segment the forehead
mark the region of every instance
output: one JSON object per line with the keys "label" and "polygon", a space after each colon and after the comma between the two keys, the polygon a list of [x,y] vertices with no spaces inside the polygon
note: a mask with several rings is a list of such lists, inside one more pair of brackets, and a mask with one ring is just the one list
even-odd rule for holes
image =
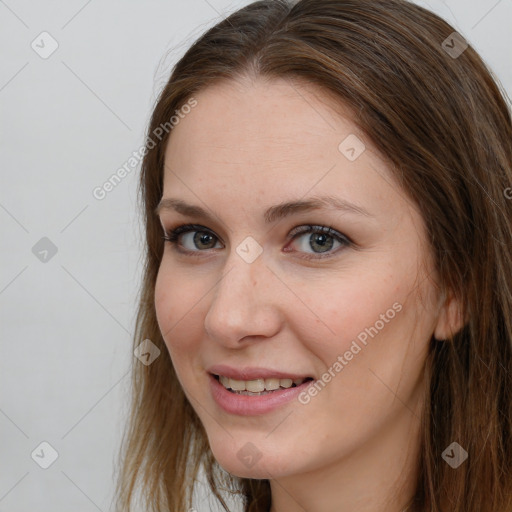
{"label": "forehead", "polygon": [[[275,151],[282,156],[286,151],[290,160],[295,154],[298,160],[302,153],[314,155],[316,147],[322,152],[329,148],[336,150],[341,136],[361,132],[352,120],[352,114],[349,109],[326,92],[313,84],[282,79],[224,80],[195,94],[197,105],[172,131],[168,146],[171,150],[178,145],[185,149],[190,148],[185,139],[193,138],[194,144],[202,146],[209,145],[215,152],[215,156],[220,157],[224,152],[228,152],[231,160],[238,151],[240,159],[249,160],[252,156],[251,151],[260,157]],[[261,155],[262,146],[267,151]]]}
{"label": "forehead", "polygon": [[[349,110],[327,96],[324,91],[311,84],[293,82],[283,79],[267,80],[259,79],[251,81],[247,80],[224,81],[206,88],[194,96],[198,104],[173,129],[169,138],[165,155],[165,164],[176,172],[186,170],[189,177],[213,180],[220,178],[226,186],[232,177],[248,179],[257,176],[268,183],[274,178],[296,181],[318,179],[334,165],[349,172],[361,166],[355,161],[350,162],[340,151],[340,143],[351,137],[363,142],[364,136],[351,119]],[[369,141],[365,139],[365,162],[379,163]]]}
{"label": "forehead", "polygon": [[[181,197],[189,203],[212,205],[225,209],[231,204],[234,210],[242,208],[246,211],[256,203],[261,203],[261,209],[287,200],[300,198],[310,195],[335,195],[371,210],[377,216],[397,216],[410,206],[410,202],[396,184],[384,160],[353,120],[351,111],[315,85],[283,79],[269,81],[261,80],[223,81],[194,94],[197,104],[172,130],[165,152],[164,196]],[[351,147],[356,151],[351,154],[345,151]]]}

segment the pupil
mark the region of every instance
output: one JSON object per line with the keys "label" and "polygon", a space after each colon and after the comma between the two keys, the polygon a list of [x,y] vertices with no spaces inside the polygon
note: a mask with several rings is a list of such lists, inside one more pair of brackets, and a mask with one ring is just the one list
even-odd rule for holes
{"label": "pupil", "polygon": [[212,235],[209,234],[204,232],[197,232],[194,238],[194,243],[199,246],[202,244],[206,245],[211,244],[212,239],[213,239]]}
{"label": "pupil", "polygon": [[[315,243],[317,243],[323,251],[319,252],[324,252],[332,248],[333,242],[332,243],[332,238],[327,235],[323,234],[315,234],[314,244]],[[331,242],[330,244],[326,243],[326,238],[331,238]]]}

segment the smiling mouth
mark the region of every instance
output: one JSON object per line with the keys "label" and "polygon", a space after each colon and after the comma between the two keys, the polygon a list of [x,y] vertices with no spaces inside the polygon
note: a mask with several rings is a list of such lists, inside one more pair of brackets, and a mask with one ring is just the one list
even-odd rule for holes
{"label": "smiling mouth", "polygon": [[212,374],[215,379],[225,388],[230,392],[235,394],[253,396],[257,396],[269,394],[276,391],[297,387],[314,379],[310,377],[295,379],[264,378],[244,381],[233,379],[223,376]]}

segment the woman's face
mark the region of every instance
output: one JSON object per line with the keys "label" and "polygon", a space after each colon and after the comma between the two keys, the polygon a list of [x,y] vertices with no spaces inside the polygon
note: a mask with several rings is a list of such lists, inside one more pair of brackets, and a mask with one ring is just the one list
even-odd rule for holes
{"label": "woman's face", "polygon": [[[159,210],[161,225],[167,232],[185,223],[197,226],[178,236],[176,245],[166,242],[156,284],[155,299],[158,322],[184,392],[204,425],[214,455],[223,468],[240,477],[277,478],[333,466],[385,443],[402,453],[420,423],[422,371],[428,343],[438,324],[440,307],[421,215],[398,188],[385,163],[348,117],[335,113],[323,92],[311,85],[259,80],[252,82],[224,82],[196,94],[197,105],[173,128],[165,154],[164,199],[175,199],[204,211],[205,215],[181,207],[179,213],[169,202]],[[257,396],[235,393],[224,388],[259,390],[264,384],[269,393]],[[278,204],[319,201],[316,208]],[[222,375],[225,387],[211,374]],[[332,231],[324,234],[318,227],[331,227]],[[288,377],[300,384],[291,388]],[[322,201],[326,196],[339,204]]]}

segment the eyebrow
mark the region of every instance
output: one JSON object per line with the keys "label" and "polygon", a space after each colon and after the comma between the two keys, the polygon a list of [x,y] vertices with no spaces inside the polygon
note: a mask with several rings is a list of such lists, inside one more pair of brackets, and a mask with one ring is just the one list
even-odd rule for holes
{"label": "eyebrow", "polygon": [[[268,208],[264,213],[264,220],[266,224],[270,224],[288,216],[299,213],[320,209],[334,209],[345,212],[370,217],[375,217],[370,212],[362,207],[337,197],[331,196],[316,196],[305,200],[298,200],[285,202]],[[202,218],[213,220],[212,217],[206,210],[199,206],[189,204],[177,198],[162,198],[154,212],[158,216],[162,210],[168,210],[175,211],[185,216]]]}

